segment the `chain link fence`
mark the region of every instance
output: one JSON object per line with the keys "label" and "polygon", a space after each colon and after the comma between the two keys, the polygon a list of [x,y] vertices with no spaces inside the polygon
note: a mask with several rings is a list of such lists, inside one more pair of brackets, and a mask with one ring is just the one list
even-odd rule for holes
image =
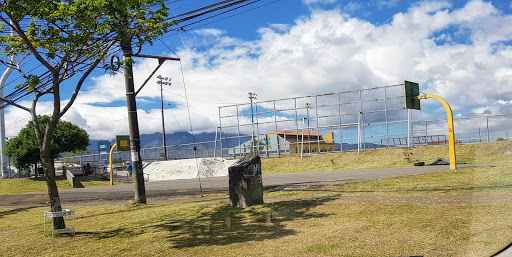
{"label": "chain link fence", "polygon": [[[168,160],[179,159],[202,158],[219,156],[220,150],[215,154],[215,141],[208,141],[206,142],[202,142],[186,144],[166,146]],[[76,156],[63,157],[58,160],[69,165],[73,164],[80,167],[88,163],[97,168],[105,165],[109,165],[109,153],[99,153],[95,154],[87,154]],[[145,148],[141,149],[141,157],[143,161],[147,162],[160,161],[164,160],[163,152],[163,147],[155,147],[151,148]],[[127,161],[131,161],[131,152],[113,152],[112,160],[114,164],[124,165]]]}
{"label": "chain link fence", "polygon": [[392,138],[408,137],[409,132],[408,128],[409,120],[408,110],[404,108],[404,85],[397,85],[336,93],[258,102],[237,105],[223,106],[219,108],[220,132],[220,145],[222,156],[233,157],[249,155],[255,152],[263,156],[276,156],[284,154],[332,152],[350,150],[360,150],[390,146]]}
{"label": "chain link fence", "polygon": [[[167,159],[180,159],[213,157],[236,158],[256,153],[264,157],[292,154],[311,154],[327,152],[358,151],[386,147],[412,147],[444,144],[448,144],[447,119],[419,121],[412,122],[412,116],[417,111],[404,109],[404,84],[390,86],[319,95],[249,103],[219,107],[219,126],[214,141],[167,146]],[[455,139],[457,144],[462,144],[508,140],[512,138],[512,114],[508,115],[478,116],[454,119]],[[103,153],[61,158],[66,163],[74,163],[81,166],[88,163],[97,167],[108,164],[109,157],[108,153]],[[142,159],[147,162],[164,160],[162,147],[141,149]],[[113,152],[113,162],[121,164],[131,159],[129,152]]]}
{"label": "chain link fence", "polygon": [[[480,116],[458,118],[454,118],[455,139],[457,144],[463,144],[509,140],[512,136],[512,114],[506,115]],[[417,121],[412,123],[412,130],[413,146],[419,146],[443,144],[448,144],[448,128],[446,119],[438,120]],[[401,139],[405,143],[407,139]]]}

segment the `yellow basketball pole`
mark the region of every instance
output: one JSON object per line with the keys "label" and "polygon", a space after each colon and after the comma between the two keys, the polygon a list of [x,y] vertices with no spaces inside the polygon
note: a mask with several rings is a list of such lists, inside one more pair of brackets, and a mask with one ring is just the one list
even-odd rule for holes
{"label": "yellow basketball pole", "polygon": [[114,185],[113,174],[113,152],[117,145],[117,143],[115,143],[112,147],[110,151],[109,160],[110,179],[110,185]]}
{"label": "yellow basketball pole", "polygon": [[448,122],[449,142],[449,155],[450,169],[453,170],[457,169],[456,157],[455,146],[454,130],[453,119],[453,114],[451,108],[447,102],[441,97],[436,95],[430,94],[424,94],[426,95],[421,95],[416,97],[416,99],[423,99],[432,98],[437,100],[441,102],[445,108],[447,113]]}

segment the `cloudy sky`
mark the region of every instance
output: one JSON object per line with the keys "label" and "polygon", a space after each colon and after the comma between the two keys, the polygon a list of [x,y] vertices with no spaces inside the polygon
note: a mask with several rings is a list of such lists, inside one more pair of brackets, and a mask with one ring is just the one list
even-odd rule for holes
{"label": "cloudy sky", "polygon": [[[188,104],[194,132],[214,131],[218,124],[218,106],[248,102],[248,92],[257,92],[258,101],[328,93],[398,84],[406,80],[420,82],[420,91],[442,96],[451,104],[454,114],[459,116],[512,114],[512,3],[508,1],[423,1],[415,2],[400,0],[374,1],[298,0],[282,0],[278,2],[208,26],[164,38],[152,47],[143,48],[144,53],[174,56],[173,51],[181,58],[181,62],[167,62],[156,74],[172,78],[172,86],[164,86],[166,132],[191,131],[184,90],[189,97]],[[98,72],[88,80],[74,105],[63,118],[86,129],[92,139],[110,139],[119,134],[128,134],[127,115],[123,75],[114,76]],[[154,78],[137,97],[140,133],[161,132],[160,90]],[[6,110],[6,137],[14,137],[29,120],[27,112],[9,106]],[[135,85],[140,85],[158,63],[152,60],[137,60],[134,69]],[[444,118],[440,103],[424,101],[420,112],[414,116],[422,118]],[[38,113],[44,113],[50,110],[51,103],[39,102]],[[28,99],[20,104],[28,105]]]}

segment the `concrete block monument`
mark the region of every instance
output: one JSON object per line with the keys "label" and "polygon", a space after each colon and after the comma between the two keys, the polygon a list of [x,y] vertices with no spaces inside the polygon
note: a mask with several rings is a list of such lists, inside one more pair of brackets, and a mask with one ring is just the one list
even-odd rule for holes
{"label": "concrete block monument", "polygon": [[259,156],[251,156],[247,157],[244,157],[228,168],[229,178],[229,190],[230,200],[233,207],[239,207],[244,208],[248,206],[259,204],[263,204],[263,187],[262,182],[261,161]]}

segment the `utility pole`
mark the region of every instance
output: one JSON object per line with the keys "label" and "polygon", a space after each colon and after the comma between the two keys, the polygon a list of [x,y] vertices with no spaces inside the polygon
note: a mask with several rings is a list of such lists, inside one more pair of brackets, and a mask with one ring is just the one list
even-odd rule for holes
{"label": "utility pole", "polygon": [[256,147],[255,137],[254,124],[254,119],[253,104],[253,100],[256,100],[257,98],[257,94],[252,92],[248,92],[251,105],[251,115],[252,133],[252,149],[251,154],[254,155]]}
{"label": "utility pole", "polygon": [[120,43],[123,56],[124,66],[125,85],[127,104],[130,139],[131,157],[134,177],[133,179],[135,198],[135,203],[139,203],[146,204],[146,196],[142,163],[140,152],[140,137],[138,123],[137,110],[135,98],[134,80],[133,77],[132,62],[131,58],[133,54],[131,44],[131,39],[123,39]]}
{"label": "utility pole", "polygon": [[161,106],[162,124],[163,144],[163,156],[165,161],[169,159],[167,158],[166,141],[165,126],[164,117],[163,98],[163,85],[171,85],[171,79],[167,77],[162,77],[160,74],[157,78],[160,80],[156,83],[160,85],[161,91]]}

